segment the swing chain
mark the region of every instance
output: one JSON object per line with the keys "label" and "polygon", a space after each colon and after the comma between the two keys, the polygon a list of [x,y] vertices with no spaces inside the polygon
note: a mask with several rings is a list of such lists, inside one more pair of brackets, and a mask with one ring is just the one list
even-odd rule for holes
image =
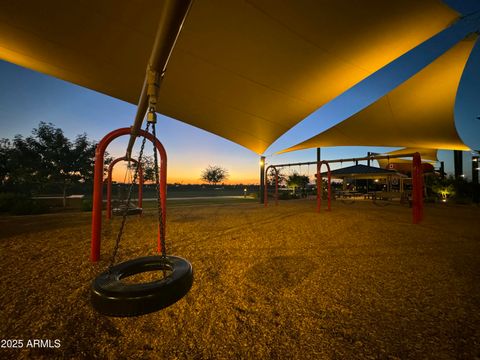
{"label": "swing chain", "polygon": [[[132,193],[133,187],[136,182],[139,170],[141,166],[142,156],[143,158],[143,153],[146,141],[146,136],[144,136],[142,142],[140,150],[137,164],[131,184],[130,183],[126,204],[128,204],[124,208],[122,217],[122,221],[120,227],[116,240],[113,253],[110,260],[108,270],[109,272],[115,263],[115,260],[117,255],[120,243],[127,217],[128,211],[128,206],[130,204]],[[147,122],[145,130],[147,134],[149,132],[150,122]]]}
{"label": "swing chain", "polygon": [[[160,237],[160,241],[162,257],[167,257],[166,251],[165,232],[165,225],[163,219],[163,211],[160,196],[157,196],[158,218]],[[159,169],[157,151],[154,143],[154,163],[156,190],[157,194],[160,194],[160,188]],[[155,139],[156,137],[156,131],[155,122],[152,122],[152,134]]]}

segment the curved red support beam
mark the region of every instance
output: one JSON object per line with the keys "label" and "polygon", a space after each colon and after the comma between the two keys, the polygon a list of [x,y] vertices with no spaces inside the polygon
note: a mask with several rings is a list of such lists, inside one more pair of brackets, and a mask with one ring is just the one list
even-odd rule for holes
{"label": "curved red support beam", "polygon": [[[95,262],[99,260],[100,256],[100,248],[101,238],[103,189],[104,157],[106,149],[113,140],[121,136],[130,135],[132,129],[128,128],[120,128],[109,133],[100,141],[96,148],[95,156],[94,175],[93,197],[92,220],[91,258],[91,261]],[[167,159],[166,152],[160,141],[151,134],[140,129],[138,136],[145,137],[153,143],[160,155],[160,185],[159,194],[161,203],[163,224],[166,224],[166,183],[167,176],[166,172],[167,166]],[[161,251],[161,236],[163,236],[159,230],[158,237],[158,251]]]}
{"label": "curved red support beam", "polygon": [[[139,177],[138,194],[138,207],[142,209],[143,197],[143,186],[144,182],[143,173],[143,168],[141,164],[138,164],[138,161],[135,159],[129,159],[125,156],[116,159],[111,162],[108,168],[107,183],[107,206],[106,210],[107,214],[107,219],[111,219],[111,214],[112,210],[111,203],[112,174],[114,166],[121,161],[131,161],[137,164]],[[142,215],[140,212],[140,216]]]}
{"label": "curved red support beam", "polygon": [[328,185],[328,197],[327,195],[328,202],[327,211],[331,211],[331,170],[328,162],[326,161],[322,161],[317,163],[316,186],[317,184],[317,212],[320,212],[321,208],[321,200],[323,188],[323,185],[321,175],[321,168],[324,163],[327,167]]}
{"label": "curved red support beam", "polygon": [[420,223],[423,219],[423,170],[421,162],[421,157],[418,152],[413,155],[412,166],[412,211],[413,223],[416,224]]}
{"label": "curved red support beam", "polygon": [[268,186],[268,169],[273,168],[275,172],[275,204],[277,207],[278,203],[278,178],[279,172],[277,168],[273,165],[271,165],[266,168],[265,173],[265,178],[264,176],[265,181],[264,188],[265,188],[264,195],[264,207],[268,207],[268,190],[267,192]]}

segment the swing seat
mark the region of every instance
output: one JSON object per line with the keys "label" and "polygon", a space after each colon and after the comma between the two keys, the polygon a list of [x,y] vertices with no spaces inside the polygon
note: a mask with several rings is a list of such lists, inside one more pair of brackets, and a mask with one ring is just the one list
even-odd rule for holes
{"label": "swing seat", "polygon": [[[187,294],[193,284],[193,270],[191,264],[185,259],[174,256],[148,256],[127,261],[114,266],[96,277],[92,283],[91,300],[93,307],[100,313],[108,316],[125,317],[137,316],[153,312],[167,307],[175,303]],[[126,284],[122,279],[136,274],[158,270],[169,270],[170,274],[164,278],[146,283]]]}
{"label": "swing seat", "polygon": [[123,207],[119,207],[117,208],[113,208],[112,210],[112,214],[115,216],[123,216],[125,211],[127,216],[134,215],[141,215],[143,212],[143,208],[137,207],[127,207],[129,208]]}

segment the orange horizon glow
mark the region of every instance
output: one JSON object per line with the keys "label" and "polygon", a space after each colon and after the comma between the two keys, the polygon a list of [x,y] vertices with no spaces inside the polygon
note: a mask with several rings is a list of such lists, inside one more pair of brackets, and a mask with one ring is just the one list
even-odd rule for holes
{"label": "orange horizon glow", "polygon": [[[191,170],[178,167],[176,168],[172,167],[167,174],[167,183],[172,184],[172,183],[197,185],[198,184],[207,184],[199,178],[203,169],[193,169]],[[259,185],[259,175],[250,171],[243,173],[229,171],[229,175],[228,179],[218,184],[233,185],[242,184],[247,185],[254,184]],[[131,176],[127,176],[126,180],[125,177],[126,164],[119,164],[113,168],[112,181],[119,183],[129,183],[131,180]],[[198,176],[192,176],[192,174],[198,174]],[[147,184],[152,182],[148,181]]]}

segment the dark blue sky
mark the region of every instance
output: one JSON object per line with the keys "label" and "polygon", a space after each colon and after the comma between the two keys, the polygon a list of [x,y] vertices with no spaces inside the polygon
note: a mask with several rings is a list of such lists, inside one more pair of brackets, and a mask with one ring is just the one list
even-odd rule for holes
{"label": "dark blue sky", "polygon": [[[85,132],[92,138],[97,140],[115,128],[131,125],[136,108],[132,105],[75,85],[4,62],[0,62],[0,137],[12,137],[16,134],[28,135],[40,121],[52,122],[63,129],[69,137]],[[315,148],[282,155],[271,156],[274,152],[302,141],[352,115],[380,97],[425,66],[452,46],[463,37],[469,27],[478,29],[478,21],[457,24],[439,34],[370,77],[318,110],[281,138],[266,151],[267,161],[272,163],[315,160]],[[172,119],[161,117],[159,127],[159,137],[169,153],[169,181],[197,182],[201,170],[210,164],[218,164],[230,170],[232,182],[258,182],[258,156],[250,151],[219,137]],[[463,140],[471,147],[480,149],[480,120],[476,120],[476,116],[480,116],[479,102],[480,88],[480,46],[477,42],[467,66],[458,93],[455,109],[458,130]],[[380,151],[389,150],[384,148],[346,147],[322,148],[322,158],[329,159],[344,157],[363,156],[368,151]],[[480,10],[480,0],[461,1],[445,0],[448,4],[465,15]],[[123,156],[127,138],[114,141],[109,151],[115,156]],[[452,152],[442,151],[439,157],[447,163],[447,171],[453,171]],[[470,175],[470,165],[466,162],[466,175]],[[470,158],[466,152],[465,161]]]}

